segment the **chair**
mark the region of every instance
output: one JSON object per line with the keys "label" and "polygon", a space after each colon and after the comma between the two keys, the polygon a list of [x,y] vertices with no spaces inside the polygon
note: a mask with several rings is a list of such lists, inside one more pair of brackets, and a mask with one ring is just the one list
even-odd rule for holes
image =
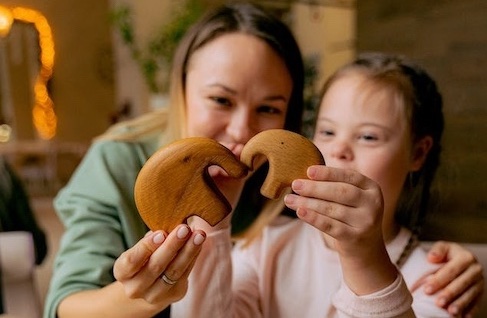
{"label": "chair", "polygon": [[8,316],[19,318],[36,318],[41,317],[41,305],[35,281],[35,256],[34,245],[31,233],[20,231],[12,232],[0,232],[0,262],[3,302],[3,309]]}

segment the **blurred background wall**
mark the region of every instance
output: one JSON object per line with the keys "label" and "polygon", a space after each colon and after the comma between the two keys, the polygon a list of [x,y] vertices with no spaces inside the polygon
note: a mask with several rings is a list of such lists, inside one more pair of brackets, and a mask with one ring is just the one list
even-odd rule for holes
{"label": "blurred background wall", "polygon": [[[37,10],[43,14],[52,28],[55,48],[55,61],[52,78],[48,84],[58,118],[58,127],[55,139],[58,140],[86,142],[106,128],[114,102],[112,33],[111,33],[108,14],[110,4],[105,0],[68,1],[62,0],[1,0],[0,5],[8,7],[24,7]],[[15,50],[17,44],[13,38],[9,42],[9,51]],[[31,120],[30,116],[20,117],[20,120],[27,122]],[[9,54],[11,60],[14,54]]]}
{"label": "blurred background wall", "polygon": [[437,181],[440,198],[438,211],[430,217],[424,234],[426,238],[438,238],[445,237],[461,241],[472,241],[487,242],[487,143],[484,139],[487,131],[487,1],[475,0],[452,1],[448,0],[428,1],[393,1],[359,0],[357,4],[357,51],[379,50],[405,54],[415,59],[428,70],[437,81],[444,98],[445,128],[443,157]]}

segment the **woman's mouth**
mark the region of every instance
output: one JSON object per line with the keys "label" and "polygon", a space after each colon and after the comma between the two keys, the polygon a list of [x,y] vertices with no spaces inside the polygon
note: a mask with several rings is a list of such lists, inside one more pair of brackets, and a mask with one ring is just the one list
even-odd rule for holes
{"label": "woman's mouth", "polygon": [[[229,178],[228,174],[224,169],[219,166],[215,165],[208,167],[208,172],[209,174],[213,179],[218,178]],[[236,158],[238,160],[240,160],[240,156],[244,145],[240,144],[227,144],[220,142],[223,146],[230,150]]]}

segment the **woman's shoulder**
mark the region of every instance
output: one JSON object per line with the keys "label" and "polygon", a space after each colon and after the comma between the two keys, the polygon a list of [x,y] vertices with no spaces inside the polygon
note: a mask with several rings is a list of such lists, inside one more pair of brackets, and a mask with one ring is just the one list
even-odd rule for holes
{"label": "woman's shoulder", "polygon": [[154,135],[131,141],[126,141],[103,139],[95,140],[90,147],[86,155],[87,158],[97,157],[102,158],[107,162],[113,163],[124,162],[134,160],[140,163],[143,163],[158,149],[158,136]]}

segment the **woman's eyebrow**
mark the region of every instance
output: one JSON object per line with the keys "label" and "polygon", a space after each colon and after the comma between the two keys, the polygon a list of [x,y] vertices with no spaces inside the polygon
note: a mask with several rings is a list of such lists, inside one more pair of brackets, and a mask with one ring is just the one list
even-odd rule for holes
{"label": "woman's eyebrow", "polygon": [[215,87],[220,88],[224,90],[233,95],[236,95],[237,93],[237,91],[236,90],[229,87],[223,84],[219,83],[214,83],[207,85],[207,87]]}
{"label": "woman's eyebrow", "polygon": [[[216,87],[220,88],[233,95],[236,95],[237,93],[238,92],[234,89],[233,89],[226,85],[219,83],[213,83],[206,86],[209,87]],[[273,95],[267,96],[264,98],[264,100],[269,101],[273,101],[280,100],[284,102],[288,102],[288,100],[285,96],[280,94],[275,94],[277,95]]]}

